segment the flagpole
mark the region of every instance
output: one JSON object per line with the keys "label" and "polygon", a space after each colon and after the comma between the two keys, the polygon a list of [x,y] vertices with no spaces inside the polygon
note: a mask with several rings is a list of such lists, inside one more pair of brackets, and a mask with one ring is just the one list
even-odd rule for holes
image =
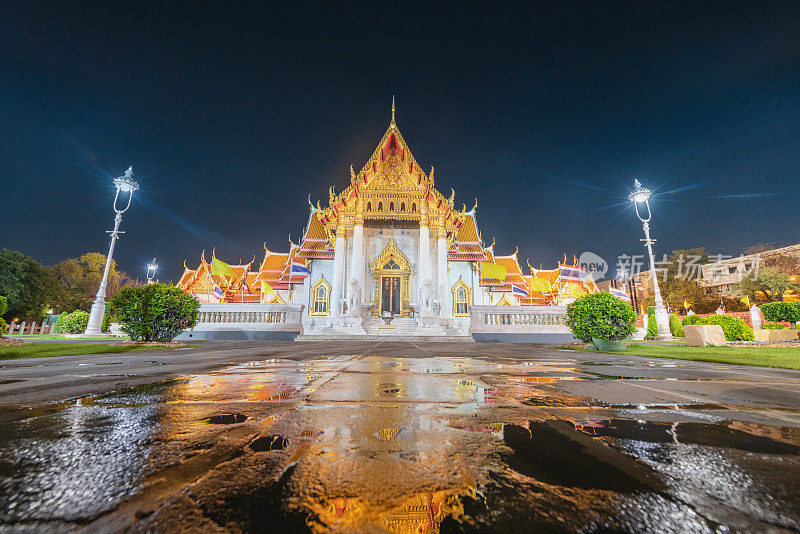
{"label": "flagpole", "polygon": [[[211,279],[212,281],[211,274],[211,268],[209,268],[208,271],[207,295],[207,303],[210,303]],[[212,263],[213,261],[213,255],[212,257]]]}

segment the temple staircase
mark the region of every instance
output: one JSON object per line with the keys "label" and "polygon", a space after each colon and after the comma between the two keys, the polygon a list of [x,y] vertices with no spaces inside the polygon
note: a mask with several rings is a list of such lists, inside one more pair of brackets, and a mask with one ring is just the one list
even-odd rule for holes
{"label": "temple staircase", "polygon": [[350,335],[328,331],[310,335],[302,334],[296,337],[294,341],[360,341],[383,342],[475,342],[471,335],[460,335],[448,328],[444,328],[444,335],[421,335],[417,319],[399,317],[392,320],[388,327],[381,318],[370,318],[364,320],[363,325],[367,335]]}

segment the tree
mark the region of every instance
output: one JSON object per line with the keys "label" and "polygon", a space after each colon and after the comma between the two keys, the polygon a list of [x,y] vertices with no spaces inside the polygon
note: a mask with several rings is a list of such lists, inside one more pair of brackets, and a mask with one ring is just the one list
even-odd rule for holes
{"label": "tree", "polygon": [[[68,312],[78,309],[88,310],[95,297],[102,279],[106,261],[106,257],[103,253],[92,252],[84,254],[78,258],[64,260],[54,266],[53,270],[64,290],[54,304],[57,311]],[[120,289],[120,281],[121,275],[116,269],[116,264],[112,258],[106,289],[107,299],[112,299]]]}
{"label": "tree", "polygon": [[798,291],[798,285],[792,281],[792,275],[786,273],[775,267],[766,267],[759,270],[757,276],[750,278],[745,278],[741,281],[740,286],[745,295],[749,296],[752,300],[763,302],[782,301],[785,294],[790,291]]}
{"label": "tree", "polygon": [[39,320],[44,316],[46,311],[51,304],[51,299],[58,295],[60,290],[58,282],[50,269],[42,265],[30,257],[20,252],[3,249],[0,253],[0,295],[6,296],[8,301],[8,309],[5,315],[6,319]]}

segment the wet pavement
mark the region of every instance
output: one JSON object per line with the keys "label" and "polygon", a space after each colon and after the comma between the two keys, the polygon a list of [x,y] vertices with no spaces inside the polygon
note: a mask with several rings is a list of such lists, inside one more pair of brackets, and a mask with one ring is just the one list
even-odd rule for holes
{"label": "wet pavement", "polygon": [[[589,532],[778,532],[800,531],[800,372],[564,351],[543,347],[476,344],[468,348],[384,345],[293,347],[287,344],[271,347],[272,356],[208,371],[187,373],[154,383],[77,398],[65,398],[74,388],[53,380],[53,403],[24,403],[26,394],[37,399],[41,389],[18,382],[0,386],[0,422],[0,531],[114,531],[151,532],[193,531],[480,532],[487,530]],[[29,367],[20,366],[26,382],[37,380]],[[0,379],[14,380],[13,368],[3,368]],[[214,351],[245,349],[214,345]],[[134,360],[122,360],[118,366],[132,367]]]}

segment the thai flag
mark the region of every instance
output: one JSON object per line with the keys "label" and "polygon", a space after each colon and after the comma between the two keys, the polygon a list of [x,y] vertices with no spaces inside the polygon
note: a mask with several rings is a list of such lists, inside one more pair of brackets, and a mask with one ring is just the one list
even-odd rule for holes
{"label": "thai flag", "polygon": [[292,261],[291,265],[290,276],[293,277],[297,276],[302,277],[306,277],[311,274],[310,269],[301,263]]}
{"label": "thai flag", "polygon": [[586,279],[587,274],[585,270],[579,267],[575,266],[566,265],[559,263],[559,276],[561,280],[566,280],[571,281],[582,282]]}
{"label": "thai flag", "polygon": [[243,277],[242,282],[242,287],[243,287],[245,292],[249,295],[252,295],[250,288],[246,282],[246,281]]}
{"label": "thai flag", "polygon": [[214,296],[221,300],[224,298],[224,293],[220,287],[216,284],[214,286]]}
{"label": "thai flag", "polygon": [[628,301],[630,300],[630,296],[622,289],[615,288],[610,286],[608,290],[611,295],[612,295],[622,300]]}
{"label": "thai flag", "polygon": [[512,294],[521,297],[528,297],[530,292],[526,289],[521,287],[514,284],[512,284]]}

